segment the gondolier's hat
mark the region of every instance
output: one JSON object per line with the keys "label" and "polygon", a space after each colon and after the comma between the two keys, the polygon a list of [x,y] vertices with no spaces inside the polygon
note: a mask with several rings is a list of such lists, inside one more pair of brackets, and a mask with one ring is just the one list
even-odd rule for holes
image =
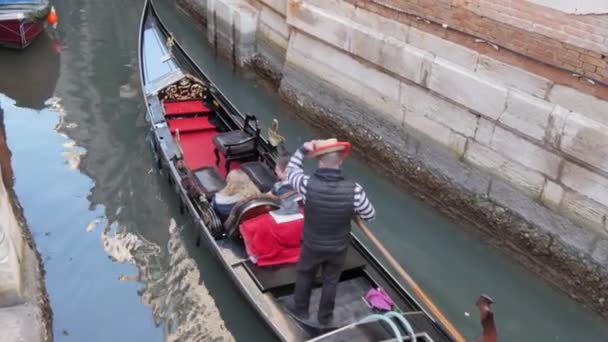
{"label": "gondolier's hat", "polygon": [[308,157],[312,158],[316,158],[320,156],[328,153],[337,152],[341,152],[343,158],[347,156],[351,148],[351,144],[348,142],[341,142],[334,138],[329,139],[321,140],[316,140],[314,143],[314,150],[308,153]]}

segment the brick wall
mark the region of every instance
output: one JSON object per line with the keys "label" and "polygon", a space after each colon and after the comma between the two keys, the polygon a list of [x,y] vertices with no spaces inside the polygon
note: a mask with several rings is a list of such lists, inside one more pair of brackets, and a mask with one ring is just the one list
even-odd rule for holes
{"label": "brick wall", "polygon": [[582,16],[572,15],[531,3],[525,0],[513,0],[509,1],[499,0],[347,0],[359,6],[366,7],[383,6],[442,24],[446,24],[453,29],[490,41],[497,45],[551,65],[556,66],[604,83],[608,85],[608,15],[592,15]]}

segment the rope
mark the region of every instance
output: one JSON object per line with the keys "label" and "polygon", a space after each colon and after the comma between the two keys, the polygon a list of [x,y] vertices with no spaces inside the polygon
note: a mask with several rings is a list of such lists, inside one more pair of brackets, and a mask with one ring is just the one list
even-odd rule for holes
{"label": "rope", "polygon": [[413,329],[405,317],[402,315],[395,312],[390,311],[386,313],[385,312],[385,316],[396,318],[407,332],[412,342],[416,342],[417,341],[414,330]]}
{"label": "rope", "polygon": [[362,319],[358,324],[362,324],[374,321],[383,321],[387,323],[393,332],[397,341],[402,341],[403,339],[401,333],[395,323],[388,317],[384,315],[377,314],[373,314]]}

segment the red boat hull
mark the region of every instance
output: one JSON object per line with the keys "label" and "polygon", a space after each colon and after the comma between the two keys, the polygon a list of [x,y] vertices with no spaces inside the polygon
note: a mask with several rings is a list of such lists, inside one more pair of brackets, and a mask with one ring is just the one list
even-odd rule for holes
{"label": "red boat hull", "polygon": [[26,48],[44,29],[45,24],[44,19],[33,21],[29,21],[14,19],[10,20],[0,21],[0,45],[15,48]]}

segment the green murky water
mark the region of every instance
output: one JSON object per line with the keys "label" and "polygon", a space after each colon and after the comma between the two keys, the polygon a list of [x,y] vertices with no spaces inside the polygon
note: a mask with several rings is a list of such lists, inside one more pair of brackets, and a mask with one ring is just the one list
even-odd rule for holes
{"label": "green murky water", "polygon": [[[180,217],[176,202],[165,177],[154,168],[137,76],[137,30],[142,1],[55,0],[61,22],[58,31],[40,39],[24,52],[0,50],[0,97],[16,180],[15,189],[44,260],[48,289],[54,314],[54,334],[57,341],[136,341],[234,339],[241,341],[273,339],[270,333],[237,291],[210,253],[194,247],[188,219]],[[379,237],[452,320],[469,338],[477,335],[480,329],[473,301],[484,291],[494,297],[500,337],[504,341],[608,341],[608,324],[486,246],[459,227],[376,174],[372,167],[352,159],[346,164],[347,173],[363,184],[378,210],[378,217],[371,225]],[[241,110],[257,113],[266,126],[274,116],[280,119],[282,135],[288,137],[291,149],[318,134],[299,121],[274,93],[252,74],[231,72],[231,64],[216,59],[200,30],[168,1],[157,1],[164,20],[189,53]]]}

